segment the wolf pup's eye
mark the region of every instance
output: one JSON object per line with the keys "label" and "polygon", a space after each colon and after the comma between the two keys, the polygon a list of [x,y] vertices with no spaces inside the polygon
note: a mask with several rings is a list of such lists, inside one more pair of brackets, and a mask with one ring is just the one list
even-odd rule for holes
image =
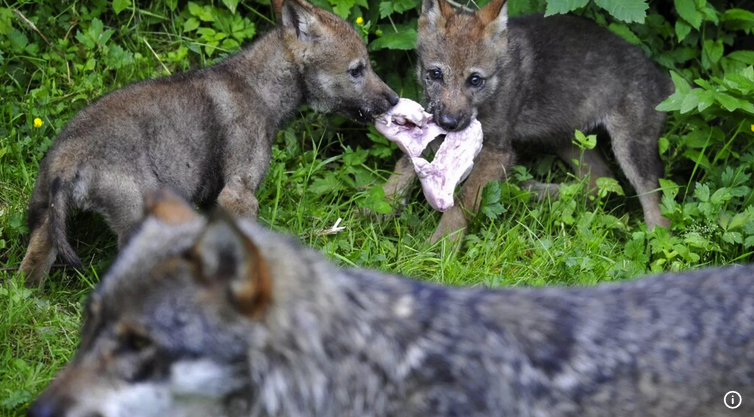
{"label": "wolf pup's eye", "polygon": [[441,70],[437,69],[432,69],[428,71],[428,75],[430,79],[435,80],[442,80],[443,78],[443,74]]}
{"label": "wolf pup's eye", "polygon": [[485,81],[486,80],[477,74],[473,74],[469,77],[468,81],[469,85],[473,86],[474,87],[479,87],[483,85]]}
{"label": "wolf pup's eye", "polygon": [[357,67],[349,69],[348,72],[351,77],[356,78],[363,76],[364,72],[364,65],[358,65]]}

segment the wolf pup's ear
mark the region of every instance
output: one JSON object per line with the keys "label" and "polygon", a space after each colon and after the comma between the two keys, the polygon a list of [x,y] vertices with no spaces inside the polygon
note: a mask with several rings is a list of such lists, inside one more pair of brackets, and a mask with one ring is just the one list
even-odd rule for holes
{"label": "wolf pup's ear", "polygon": [[263,315],[272,297],[272,285],[268,267],[257,246],[243,233],[229,216],[220,212],[211,220],[197,243],[188,255],[196,264],[200,281],[206,286],[221,286],[228,295],[234,307],[242,314],[252,318],[258,318]]}
{"label": "wolf pup's ear", "polygon": [[280,15],[280,23],[286,31],[294,32],[296,37],[299,41],[308,42],[316,41],[320,34],[321,25],[312,6],[295,0],[282,0]]}
{"label": "wolf pup's ear", "polygon": [[444,27],[446,19],[450,17],[454,12],[452,6],[443,0],[423,0],[422,5],[422,18],[430,25],[439,28]]}
{"label": "wolf pup's ear", "polygon": [[477,14],[480,19],[486,26],[485,31],[488,36],[496,37],[503,34],[507,31],[508,15],[507,0],[494,0],[489,3],[481,10]]}
{"label": "wolf pup's ear", "polygon": [[168,188],[162,188],[157,190],[147,192],[144,197],[145,215],[154,217],[164,223],[171,225],[175,225],[198,220],[200,217],[191,205],[185,200]]}

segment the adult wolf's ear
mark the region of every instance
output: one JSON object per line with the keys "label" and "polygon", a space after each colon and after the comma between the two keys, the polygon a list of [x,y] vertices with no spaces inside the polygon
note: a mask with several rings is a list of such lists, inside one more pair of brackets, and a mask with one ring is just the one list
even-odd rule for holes
{"label": "adult wolf's ear", "polygon": [[275,0],[273,6],[278,17],[278,24],[282,25],[285,31],[291,34],[295,34],[295,38],[303,42],[309,42],[316,41],[322,34],[322,25],[317,16],[317,10],[310,4],[296,0]]}
{"label": "adult wolf's ear", "polygon": [[209,287],[220,288],[229,298],[234,307],[242,314],[252,318],[258,318],[263,315],[272,297],[272,283],[268,267],[257,246],[239,229],[234,220],[220,210],[209,222],[198,241],[189,253],[189,259],[194,262],[197,269],[199,282]]}
{"label": "adult wolf's ear", "polygon": [[438,28],[444,27],[446,21],[454,12],[452,6],[444,0],[423,0],[422,5],[422,14],[420,18],[422,24],[428,24],[433,27]]}
{"label": "adult wolf's ear", "polygon": [[168,188],[163,188],[146,193],[144,199],[145,215],[154,217],[164,223],[171,225],[175,225],[198,220],[200,217],[191,205],[184,199]]}
{"label": "adult wolf's ear", "polygon": [[485,26],[485,33],[489,36],[496,37],[503,34],[507,31],[508,15],[507,0],[493,0],[478,12],[477,15]]}

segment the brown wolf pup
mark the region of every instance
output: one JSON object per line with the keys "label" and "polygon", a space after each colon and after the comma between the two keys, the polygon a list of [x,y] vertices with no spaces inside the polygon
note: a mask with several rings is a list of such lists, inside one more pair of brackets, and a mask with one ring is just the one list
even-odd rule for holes
{"label": "brown wolf pup", "polygon": [[372,70],[365,45],[355,30],[346,22],[332,14],[299,0],[277,1],[278,25],[274,30],[237,54],[212,67],[179,75],[141,82],[106,95],[74,117],[62,131],[41,163],[37,182],[30,201],[28,218],[31,240],[21,268],[31,286],[40,284],[59,252],[70,265],[80,266],[80,262],[66,238],[66,219],[74,208],[101,213],[117,235],[120,247],[131,236],[143,212],[142,194],[162,186],[169,186],[193,203],[217,203],[233,214],[256,217],[258,206],[255,194],[267,171],[275,132],[304,103],[321,112],[338,112],[366,124],[396,104],[399,98]]}
{"label": "brown wolf pup", "polygon": [[[454,11],[445,0],[424,0],[419,25],[417,50],[418,58],[418,75],[435,121],[447,131],[462,131],[475,117],[481,122],[484,134],[484,146],[452,209],[444,213],[432,240],[465,228],[467,224],[464,209],[477,212],[481,188],[489,182],[506,178],[514,162],[514,148],[531,150],[548,149],[561,157],[581,176],[591,173],[590,189],[595,189],[597,177],[613,177],[600,150],[587,150],[579,167],[571,162],[580,157],[580,149],[571,143],[575,129],[588,130],[602,125],[609,133],[615,157],[637,193],[649,228],[668,225],[659,208],[658,180],[664,173],[657,142],[664,125],[664,114],[654,108],[672,92],[672,83],[639,49],[591,21],[571,16],[508,18],[505,0],[495,0],[476,13]],[[414,177],[408,157],[403,157],[395,169],[396,173],[385,186],[386,194],[399,201]],[[541,195],[557,195],[557,184],[526,184]]]}
{"label": "brown wolf pup", "polygon": [[[269,417],[273,416],[404,417],[729,417],[754,415],[754,268],[750,266],[704,270],[586,288],[487,289],[441,287],[363,269],[339,269],[311,250],[248,221],[219,216],[207,222],[173,194],[153,196],[147,206],[150,214],[89,298],[80,348],[73,359],[29,409],[27,417]],[[737,390],[743,401],[725,395]]]}

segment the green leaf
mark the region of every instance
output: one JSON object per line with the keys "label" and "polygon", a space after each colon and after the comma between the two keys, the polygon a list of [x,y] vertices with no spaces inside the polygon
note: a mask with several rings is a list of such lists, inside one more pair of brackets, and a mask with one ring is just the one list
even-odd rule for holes
{"label": "green leaf", "polygon": [[724,241],[728,243],[735,244],[735,243],[739,244],[743,243],[743,241],[741,233],[737,232],[725,232],[722,237],[723,241]]}
{"label": "green leaf", "polygon": [[193,17],[187,20],[184,24],[183,32],[189,32],[197,29],[200,25],[200,24],[199,20]]}
{"label": "green leaf", "polygon": [[730,112],[734,111],[740,108],[740,101],[737,99],[725,93],[717,92],[715,96],[716,101],[721,104],[724,108]]}
{"label": "green leaf", "polygon": [[742,9],[733,8],[725,11],[722,16],[722,21],[738,20],[742,20],[747,21],[754,22],[754,12]]}
{"label": "green leaf", "polygon": [[728,58],[751,65],[754,65],[754,51],[734,51],[725,56]]}
{"label": "green leaf", "polygon": [[699,101],[697,110],[701,113],[702,112],[713,104],[715,100],[715,94],[711,91],[703,90],[699,95]]}
{"label": "green leaf", "polygon": [[131,0],[113,0],[112,3],[112,7],[116,15],[130,6],[131,6]]}
{"label": "green leaf", "polygon": [[28,39],[25,34],[15,29],[8,30],[8,38],[10,42],[11,48],[15,53],[21,53],[28,44]]}
{"label": "green leaf", "polygon": [[691,91],[691,87],[687,80],[675,71],[671,71],[671,77],[675,87],[675,92],[678,93],[687,94]]}
{"label": "green leaf", "polygon": [[628,23],[634,22],[643,24],[646,16],[646,11],[649,7],[646,0],[594,0],[596,5],[606,10],[614,17]]}
{"label": "green leaf", "polygon": [[695,149],[705,148],[709,143],[711,134],[709,128],[702,129],[696,130],[683,137],[682,142],[684,145],[690,148]]}
{"label": "green leaf", "polygon": [[681,93],[674,93],[669,97],[659,104],[655,109],[658,111],[668,112],[672,111],[676,111],[680,110],[684,97],[685,99],[685,94]]}
{"label": "green leaf", "polygon": [[623,24],[617,24],[613,23],[609,25],[608,29],[622,38],[628,42],[634,45],[641,45],[641,41],[631,30],[627,25]]}
{"label": "green leaf", "polygon": [[203,7],[193,2],[188,2],[188,8],[191,15],[196,17],[202,21],[209,22],[214,21],[213,10],[211,6],[207,5]]}
{"label": "green leaf", "polygon": [[576,140],[575,141],[576,145],[583,149],[593,149],[596,145],[597,135],[590,135],[586,136],[579,130],[575,130],[575,136]]}
{"label": "green leaf", "polygon": [[679,16],[696,29],[699,29],[702,19],[702,14],[698,11],[694,0],[674,0],[676,10]]}
{"label": "green leaf", "polygon": [[383,49],[402,50],[411,50],[415,48],[417,37],[417,32],[413,28],[405,31],[385,35],[377,39],[370,43],[369,48],[372,51]]}
{"label": "green leaf", "polygon": [[680,112],[683,114],[687,113],[692,110],[696,108],[699,102],[699,95],[702,90],[695,89],[685,96],[681,104]]}
{"label": "green leaf", "polygon": [[347,19],[352,9],[355,4],[355,0],[328,0],[333,7],[333,12],[337,15],[344,19]]}
{"label": "green leaf", "polygon": [[690,32],[692,27],[682,19],[677,19],[675,27],[675,31],[679,42],[683,41]]}
{"label": "green leaf", "polygon": [[178,0],[165,0],[165,3],[171,11],[175,11],[178,3]]}
{"label": "green leaf", "polygon": [[490,219],[496,219],[498,216],[506,211],[503,205],[500,203],[501,191],[500,183],[498,181],[494,181],[487,184],[483,189],[481,207],[480,211]]}
{"label": "green leaf", "polygon": [[724,52],[723,39],[718,39],[717,41],[713,41],[707,38],[704,42],[704,50],[708,55],[709,58],[712,63],[717,63],[722,56]]}
{"label": "green leaf", "polygon": [[379,6],[380,18],[383,19],[387,18],[389,16],[395,11],[393,7],[393,2],[389,1],[382,1]]}
{"label": "green leaf", "polygon": [[624,195],[624,192],[618,181],[616,179],[608,177],[601,177],[596,179],[596,184],[598,189],[606,194],[608,192],[613,192],[619,195]]}
{"label": "green leaf", "polygon": [[231,13],[235,14],[237,7],[239,3],[239,0],[222,0],[223,4],[231,11]]}
{"label": "green leaf", "polygon": [[680,187],[676,183],[671,180],[663,179],[659,179],[659,183],[664,195],[669,197],[674,200],[679,191]]}
{"label": "green leaf", "polygon": [[705,202],[709,201],[710,193],[709,185],[708,187],[706,184],[701,184],[697,183],[696,186],[694,193],[694,197],[698,199],[703,202]]}
{"label": "green leaf", "polygon": [[556,14],[563,14],[586,6],[589,0],[548,0],[545,13],[545,16],[550,16]]}

